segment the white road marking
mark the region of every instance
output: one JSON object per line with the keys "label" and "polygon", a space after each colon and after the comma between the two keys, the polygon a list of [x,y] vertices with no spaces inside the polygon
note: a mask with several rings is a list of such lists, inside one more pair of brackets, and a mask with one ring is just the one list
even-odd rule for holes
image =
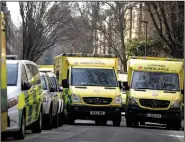
{"label": "white road marking", "polygon": [[161,135],[172,137],[183,138],[185,137],[182,135],[175,135],[163,134],[158,134]]}

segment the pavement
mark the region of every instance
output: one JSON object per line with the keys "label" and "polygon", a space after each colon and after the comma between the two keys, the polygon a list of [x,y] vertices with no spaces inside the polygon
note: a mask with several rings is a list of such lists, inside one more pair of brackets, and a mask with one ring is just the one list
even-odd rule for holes
{"label": "pavement", "polygon": [[[151,124],[150,123],[145,126],[140,126],[137,128],[130,128],[126,127],[125,120],[123,117],[122,122],[120,127],[116,127],[112,126],[112,122],[110,121],[109,120],[106,126],[96,126],[94,122],[95,121],[80,120],[76,120],[74,125],[64,125],[61,127],[56,129],[48,130],[43,130],[42,133],[38,134],[33,134],[29,131],[27,131],[26,137],[24,140],[20,140],[20,141],[25,142],[37,142],[35,141],[42,142],[90,142],[184,142],[184,131],[165,130],[167,129],[161,125]],[[4,140],[7,142],[19,142],[8,137],[8,139]]]}

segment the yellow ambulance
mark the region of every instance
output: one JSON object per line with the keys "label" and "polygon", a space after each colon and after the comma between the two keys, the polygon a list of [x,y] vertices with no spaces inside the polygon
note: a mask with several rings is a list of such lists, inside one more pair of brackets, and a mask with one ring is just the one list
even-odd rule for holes
{"label": "yellow ambulance", "polygon": [[129,57],[128,64],[128,85],[125,85],[126,90],[128,90],[127,98],[126,111],[126,125],[129,127],[134,126],[138,126],[139,121],[141,125],[147,122],[151,122],[165,124],[168,129],[174,129],[179,130],[181,127],[181,114],[183,95],[184,92],[183,87],[184,75],[183,64],[184,60],[182,59],[167,58],[145,57]]}
{"label": "yellow ambulance", "polygon": [[105,55],[83,54],[63,54],[55,57],[54,64],[54,71],[57,77],[59,84],[63,86],[64,106],[64,110],[67,121],[69,125],[74,124],[76,119],[84,119],[95,120],[96,125],[106,125],[108,119],[112,121],[114,126],[120,126],[121,120],[121,99],[120,90],[117,79],[118,61],[118,57],[114,55]]}

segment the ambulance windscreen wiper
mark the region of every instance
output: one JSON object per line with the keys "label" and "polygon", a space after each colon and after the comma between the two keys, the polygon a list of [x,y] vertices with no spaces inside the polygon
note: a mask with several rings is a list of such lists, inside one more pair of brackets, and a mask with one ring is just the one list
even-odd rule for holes
{"label": "ambulance windscreen wiper", "polygon": [[145,87],[140,87],[138,88],[133,89],[136,91],[147,91],[145,90],[150,88]]}

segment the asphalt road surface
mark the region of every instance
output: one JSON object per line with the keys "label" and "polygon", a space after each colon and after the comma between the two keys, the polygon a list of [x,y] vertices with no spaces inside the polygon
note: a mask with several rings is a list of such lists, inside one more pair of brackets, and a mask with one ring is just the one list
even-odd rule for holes
{"label": "asphalt road surface", "polygon": [[[64,125],[61,127],[57,129],[47,130],[43,130],[42,133],[38,134],[33,134],[29,131],[27,131],[26,138],[21,142],[184,142],[184,133],[183,131],[179,131],[167,130],[163,127],[162,126],[150,124],[146,126],[141,126],[138,128],[130,128],[126,127],[125,120],[123,117],[121,127],[113,127],[112,125],[112,121],[108,122],[107,126],[96,126],[93,121],[90,121],[76,120],[75,125]],[[10,138],[9,137],[6,141],[7,142],[17,142],[17,141]]]}

